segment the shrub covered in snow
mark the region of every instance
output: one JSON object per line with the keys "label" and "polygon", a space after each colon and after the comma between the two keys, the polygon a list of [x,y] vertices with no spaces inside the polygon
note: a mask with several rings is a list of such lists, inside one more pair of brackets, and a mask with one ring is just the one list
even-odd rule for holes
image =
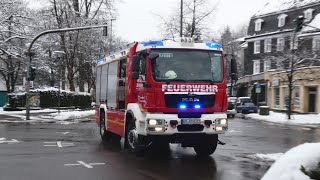
{"label": "shrub covered in snow", "polygon": [[314,168],[316,169],[310,171],[306,170],[307,169],[303,166],[301,166],[301,171],[312,179],[315,180],[320,180],[320,163],[319,161],[317,168]]}
{"label": "shrub covered in snow", "polygon": [[[53,107],[58,107],[59,96],[59,92],[57,88],[47,88],[45,89],[38,89],[32,90],[30,91],[31,97],[31,106],[36,107],[46,108]],[[62,90],[60,93],[60,107],[90,107],[92,98],[90,93],[80,93]],[[8,102],[9,102],[7,106],[12,108],[25,107],[26,101],[26,93],[24,92],[16,92],[8,94]]]}

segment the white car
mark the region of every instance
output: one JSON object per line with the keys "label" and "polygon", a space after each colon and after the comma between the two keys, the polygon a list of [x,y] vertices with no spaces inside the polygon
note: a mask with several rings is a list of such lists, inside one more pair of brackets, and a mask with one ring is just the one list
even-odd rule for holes
{"label": "white car", "polygon": [[237,113],[233,102],[228,102],[227,117],[232,118],[234,118],[236,113]]}

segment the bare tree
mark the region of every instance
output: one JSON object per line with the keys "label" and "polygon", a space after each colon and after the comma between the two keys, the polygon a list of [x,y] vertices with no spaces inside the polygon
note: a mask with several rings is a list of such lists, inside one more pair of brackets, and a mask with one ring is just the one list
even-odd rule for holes
{"label": "bare tree", "polygon": [[0,17],[0,48],[4,54],[0,56],[0,59],[2,66],[0,70],[0,76],[6,83],[7,92],[13,92],[18,80],[22,83],[22,76],[24,64],[24,57],[23,52],[25,48],[25,44],[31,36],[31,32],[32,28],[29,24],[33,22],[29,15],[32,11],[26,9],[23,1],[19,0],[5,0],[0,2],[0,10],[1,8]]}
{"label": "bare tree", "polygon": [[287,38],[287,42],[290,42],[290,47],[283,49],[279,49],[271,56],[265,56],[262,61],[269,61],[271,66],[276,67],[277,71],[274,73],[274,77],[280,79],[283,84],[287,85],[288,89],[288,95],[286,98],[287,113],[288,119],[291,119],[292,111],[292,103],[293,93],[294,87],[298,84],[303,81],[312,81],[320,77],[320,73],[318,68],[320,64],[319,58],[317,58],[319,55],[319,51],[314,51],[307,48],[310,47],[304,39],[300,39],[296,42],[296,32],[292,36]]}
{"label": "bare tree", "polygon": [[[70,90],[75,91],[75,83],[79,83],[80,91],[84,91],[84,82],[92,79],[92,70],[88,66],[93,63],[87,63],[96,57],[103,56],[101,53],[101,49],[107,49],[109,45],[105,37],[102,36],[102,31],[93,30],[89,30],[85,32],[79,32],[61,33],[59,38],[60,50],[64,51],[66,54],[64,58],[64,67],[67,81],[70,86]],[[90,25],[100,23],[107,23],[109,18],[114,15],[113,0],[69,0],[65,1],[57,0],[52,0],[51,3],[50,10],[55,21],[55,27],[60,28]],[[91,82],[88,86],[92,87]]]}
{"label": "bare tree", "polygon": [[[207,21],[214,11],[216,6],[210,7],[210,4],[208,0],[185,0],[183,3],[184,10],[183,13],[183,30],[182,35],[188,37],[195,37],[196,40],[200,40],[202,35],[204,31],[208,29]],[[164,17],[157,15],[162,21],[161,26],[163,30],[163,35],[165,39],[174,39],[179,36],[180,28],[180,11],[175,11],[168,17]],[[177,9],[181,6],[177,4]]]}

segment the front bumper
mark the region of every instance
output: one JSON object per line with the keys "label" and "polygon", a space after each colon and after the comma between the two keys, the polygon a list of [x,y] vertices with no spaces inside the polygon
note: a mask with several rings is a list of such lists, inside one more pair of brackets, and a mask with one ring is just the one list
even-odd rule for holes
{"label": "front bumper", "polygon": [[176,114],[146,114],[144,119],[137,122],[137,127],[138,134],[145,135],[163,135],[186,134],[223,134],[228,128],[228,121],[226,113],[217,113],[213,114],[202,114],[200,118],[196,118],[180,117]]}

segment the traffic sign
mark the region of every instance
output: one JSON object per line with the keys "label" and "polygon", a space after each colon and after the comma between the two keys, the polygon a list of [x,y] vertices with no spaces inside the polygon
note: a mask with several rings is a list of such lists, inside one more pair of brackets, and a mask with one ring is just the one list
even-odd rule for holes
{"label": "traffic sign", "polygon": [[261,84],[257,83],[256,82],[255,89],[256,94],[257,93],[261,93]]}

